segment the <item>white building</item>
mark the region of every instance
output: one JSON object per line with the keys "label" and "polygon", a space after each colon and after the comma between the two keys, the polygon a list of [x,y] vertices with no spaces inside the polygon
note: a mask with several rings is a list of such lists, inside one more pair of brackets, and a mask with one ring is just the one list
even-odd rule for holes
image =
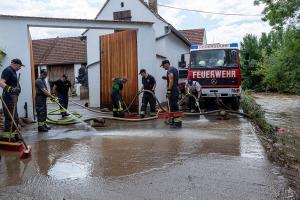
{"label": "white building", "polygon": [[[183,33],[177,30],[157,13],[157,0],[149,0],[148,4],[142,0],[108,0],[104,5],[95,18],[97,20],[113,20],[138,21],[153,22],[153,27],[156,39],[153,42],[155,52],[148,51],[144,57],[151,60],[152,65],[140,65],[140,61],[136,71],[137,72],[143,68],[145,68],[148,72],[156,77],[157,84],[156,95],[160,101],[165,101],[166,82],[160,78],[166,74],[163,68],[160,68],[162,60],[168,59],[174,67],[178,67],[182,54],[188,54],[191,43],[183,34],[187,36],[192,32],[186,31]],[[101,63],[99,43],[101,42],[100,36],[108,34],[113,34],[115,30],[87,30],[82,34],[87,37],[87,61],[89,76],[89,85],[90,91],[89,102],[91,107],[98,107],[102,106],[101,100]],[[197,29],[202,31],[200,43],[206,43],[205,29]],[[138,82],[138,88],[141,88],[141,78],[139,77]],[[146,45],[142,48],[148,48]],[[138,53],[141,49],[137,49]],[[139,76],[136,72],[135,76]]]}

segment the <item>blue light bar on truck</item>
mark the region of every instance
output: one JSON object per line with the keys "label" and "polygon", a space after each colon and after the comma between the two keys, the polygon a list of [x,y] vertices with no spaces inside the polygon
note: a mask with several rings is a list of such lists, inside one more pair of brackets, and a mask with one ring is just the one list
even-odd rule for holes
{"label": "blue light bar on truck", "polygon": [[198,49],[200,47],[197,45],[191,45],[191,49]]}
{"label": "blue light bar on truck", "polygon": [[238,43],[231,43],[230,46],[232,48],[238,48]]}

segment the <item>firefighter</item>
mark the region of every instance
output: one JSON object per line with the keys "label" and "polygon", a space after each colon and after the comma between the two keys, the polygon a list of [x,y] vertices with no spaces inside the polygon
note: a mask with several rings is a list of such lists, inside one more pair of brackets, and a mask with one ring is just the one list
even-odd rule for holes
{"label": "firefighter", "polygon": [[123,107],[121,94],[120,94],[122,90],[124,85],[128,80],[128,79],[124,77],[125,78],[114,78],[113,80],[113,84],[111,96],[113,105],[113,117],[124,117],[124,111]]}
{"label": "firefighter", "polygon": [[[147,92],[144,92],[142,99],[142,103],[140,117],[143,118],[145,117],[147,106],[149,102],[150,106],[150,116],[155,116],[156,114],[156,110],[155,105],[156,107],[156,101],[154,97],[151,93]],[[149,90],[153,92],[154,94],[156,86],[156,81],[154,77],[152,75],[148,74],[146,70],[145,69],[141,69],[139,74],[142,76],[142,86],[140,91],[147,90]]]}
{"label": "firefighter", "polygon": [[[164,60],[161,65],[167,72],[167,95],[166,95],[169,102],[171,112],[178,112],[179,110],[178,102],[179,96],[178,80],[179,78],[178,70],[174,67],[170,66],[170,64],[169,60]],[[170,127],[173,128],[178,128],[182,127],[182,122],[181,117],[174,117],[176,118],[172,118],[170,122]]]}
{"label": "firefighter", "polygon": [[196,112],[196,109],[200,109],[199,106],[199,100],[201,96],[201,86],[198,81],[196,81],[188,80],[188,82],[186,86],[186,95],[188,98],[188,107],[191,113]]}
{"label": "firefighter", "polygon": [[45,80],[47,76],[47,71],[45,70],[41,70],[40,75],[40,77],[35,81],[36,91],[36,95],[35,99],[36,109],[38,124],[38,131],[41,132],[48,132],[48,130],[52,129],[46,124],[47,114],[47,105],[46,100],[47,102],[47,97],[50,97],[52,101],[57,101],[57,99],[53,96],[50,93],[47,88],[46,82]]}
{"label": "firefighter", "polygon": [[70,114],[66,113],[65,109],[68,109],[69,95],[69,90],[71,89],[72,85],[70,81],[68,79],[66,75],[63,75],[60,79],[55,82],[53,88],[53,93],[57,95],[60,105],[62,105],[63,108],[60,108],[62,117],[65,117],[69,115]]}
{"label": "firefighter", "polygon": [[[4,101],[8,108],[8,111],[3,104],[2,108],[3,106],[4,118],[4,126],[3,131],[6,132],[14,132],[16,129],[15,125],[12,122],[12,120],[9,114],[9,112],[13,115],[14,115],[15,122],[18,123],[18,119],[17,106],[16,108],[17,102],[17,96],[21,93],[21,89],[18,83],[17,71],[19,71],[23,65],[20,59],[16,58],[16,59],[11,60],[11,65],[6,68],[3,71],[1,75],[0,85],[3,89],[2,97]],[[15,113],[12,112],[15,111]]]}

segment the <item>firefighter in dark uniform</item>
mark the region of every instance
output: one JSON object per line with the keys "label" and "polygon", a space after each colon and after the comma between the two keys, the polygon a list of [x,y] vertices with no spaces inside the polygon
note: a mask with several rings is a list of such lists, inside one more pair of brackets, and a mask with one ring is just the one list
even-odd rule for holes
{"label": "firefighter in dark uniform", "polygon": [[[156,114],[156,101],[154,97],[151,93],[147,92],[144,92],[142,99],[142,103],[140,115],[141,118],[144,118],[145,116],[148,103],[150,104],[150,116],[155,116]],[[149,90],[153,92],[154,94],[156,86],[156,82],[155,78],[151,75],[147,73],[145,69],[141,69],[140,72],[141,77],[142,75],[142,86],[140,91],[147,90]]]}
{"label": "firefighter in dark uniform", "polygon": [[57,101],[54,96],[51,95],[47,88],[46,82],[45,80],[47,76],[47,71],[45,70],[41,70],[40,75],[40,77],[36,80],[35,84],[36,88],[36,95],[35,99],[36,109],[38,124],[38,131],[41,132],[46,132],[51,129],[50,128],[46,123],[47,117],[47,97],[50,97],[53,101]]}
{"label": "firefighter in dark uniform", "polygon": [[61,109],[61,113],[62,117],[68,116],[68,115],[65,110],[66,109],[68,109],[69,95],[69,91],[72,86],[71,82],[68,79],[66,75],[63,75],[61,79],[56,81],[54,84],[53,89],[53,93],[57,95],[60,105],[61,105],[64,107],[59,109]]}
{"label": "firefighter in dark uniform", "polygon": [[[170,111],[173,112],[178,112],[179,110],[178,102],[179,96],[178,80],[179,78],[178,70],[174,67],[170,66],[170,64],[169,60],[163,60],[161,65],[166,71],[167,69],[167,95],[166,95],[169,101],[170,107]],[[173,128],[178,128],[182,127],[182,122],[181,117],[176,117],[170,120],[170,127]]]}
{"label": "firefighter in dark uniform", "polygon": [[121,94],[120,94],[122,90],[124,85],[128,80],[127,78],[114,78],[113,80],[113,84],[111,96],[113,105],[113,117],[124,117],[124,111],[123,107]]}
{"label": "firefighter in dark uniform", "polygon": [[[10,131],[14,132],[16,129],[9,114],[8,113],[8,111],[14,116],[15,122],[18,123],[18,119],[17,106],[16,108],[17,102],[17,96],[21,93],[21,89],[18,83],[17,71],[19,71],[23,65],[21,61],[21,60],[16,58],[11,61],[11,65],[4,69],[1,75],[0,85],[3,89],[2,97],[4,101],[8,108],[9,109],[7,110],[3,104],[2,108],[3,106],[4,118],[5,116],[4,123],[4,132],[10,132]],[[15,113],[12,112],[15,110]]]}

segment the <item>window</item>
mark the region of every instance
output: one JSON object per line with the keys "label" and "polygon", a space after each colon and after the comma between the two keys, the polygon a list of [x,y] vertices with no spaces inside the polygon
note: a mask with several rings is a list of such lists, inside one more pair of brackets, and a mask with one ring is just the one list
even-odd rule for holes
{"label": "window", "polygon": [[124,11],[114,12],[113,15],[114,20],[118,20],[131,21],[132,16],[131,15],[131,10],[126,10]]}
{"label": "window", "polygon": [[217,69],[220,68],[237,68],[238,66],[238,54],[237,50],[223,50],[219,49],[217,50],[208,50],[192,51],[191,54],[191,68],[213,68]]}
{"label": "window", "polygon": [[123,9],[124,5],[124,2],[121,2],[121,6]]}

